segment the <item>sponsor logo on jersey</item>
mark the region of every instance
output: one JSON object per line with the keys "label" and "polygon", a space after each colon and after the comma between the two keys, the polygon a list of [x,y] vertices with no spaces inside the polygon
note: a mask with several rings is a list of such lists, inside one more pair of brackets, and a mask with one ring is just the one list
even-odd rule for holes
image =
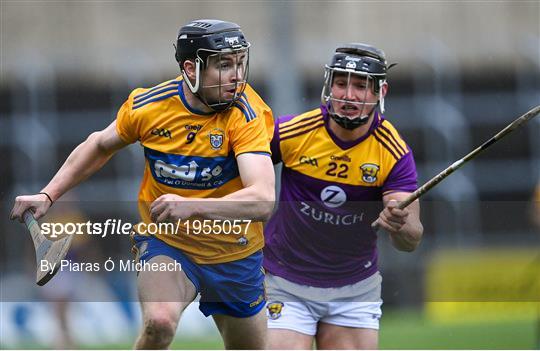
{"label": "sponsor logo on jersey", "polygon": [[316,158],[312,158],[308,156],[303,155],[299,158],[299,162],[302,164],[307,164],[316,167],[318,167],[318,162]]}
{"label": "sponsor logo on jersey", "polygon": [[337,156],[333,155],[329,157],[331,158],[330,159],[334,161],[339,161],[350,162],[352,161],[351,158],[346,155],[341,156]]}
{"label": "sponsor logo on jersey", "polygon": [[333,213],[316,208],[307,203],[303,201],[299,203],[301,207],[300,210],[301,213],[306,216],[317,222],[339,226],[342,225],[347,226],[357,224],[363,221],[364,213],[360,213],[338,214]]}
{"label": "sponsor logo on jersey", "polygon": [[267,305],[268,318],[275,320],[281,317],[282,311],[284,306],[284,302],[275,301],[277,302],[269,302]]}
{"label": "sponsor logo on jersey", "polygon": [[342,205],[346,202],[347,198],[345,191],[339,187],[334,185],[331,185],[324,188],[321,192],[320,196],[321,200],[325,206],[330,208],[334,208],[338,207]]}
{"label": "sponsor logo on jersey", "polygon": [[372,183],[376,182],[377,178],[377,174],[380,168],[378,165],[370,163],[366,163],[359,167],[362,172],[362,180],[367,183]]}
{"label": "sponsor logo on jersey", "polygon": [[172,139],[172,134],[168,129],[164,128],[156,128],[151,131],[151,134],[154,135],[167,138]]}
{"label": "sponsor logo on jersey", "polygon": [[168,154],[147,148],[145,148],[145,154],[153,176],[155,180],[162,184],[177,188],[194,189],[205,189],[216,188],[237,177],[239,174],[235,158],[231,156],[221,157],[208,157],[186,156],[174,154]]}
{"label": "sponsor logo on jersey", "polygon": [[216,128],[211,131],[210,131],[208,135],[210,142],[211,148],[214,150],[220,150],[222,147],[224,140],[224,131],[218,128]]}
{"label": "sponsor logo on jersey", "polygon": [[195,125],[191,125],[187,124],[185,126],[186,131],[187,130],[198,132],[202,127],[203,126],[199,124]]}
{"label": "sponsor logo on jersey", "polygon": [[194,181],[197,171],[198,165],[196,161],[191,161],[187,164],[183,165],[176,165],[171,163],[167,163],[162,160],[157,160],[154,164],[154,169],[155,173],[158,178],[168,178],[177,180]]}
{"label": "sponsor logo on jersey", "polygon": [[[363,221],[364,217],[364,213],[333,213],[328,210],[321,209],[308,203],[301,201],[299,210],[302,214],[310,218],[314,221],[326,224],[341,226],[341,225],[348,226],[357,224]],[[331,185],[324,188],[321,192],[320,197],[323,205],[329,208],[336,208],[341,206],[347,202],[347,196],[344,190],[335,185]]]}

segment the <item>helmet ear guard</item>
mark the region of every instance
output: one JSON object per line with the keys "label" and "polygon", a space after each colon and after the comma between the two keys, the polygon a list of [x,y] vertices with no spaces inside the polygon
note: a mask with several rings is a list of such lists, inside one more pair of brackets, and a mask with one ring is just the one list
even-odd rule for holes
{"label": "helmet ear guard", "polygon": [[[181,68],[181,72],[184,80],[188,86],[191,92],[194,94],[198,93],[200,85],[201,70],[200,65],[201,67],[201,61],[202,61],[199,57],[195,57],[195,82],[194,86],[191,82],[191,80],[188,76],[187,73],[183,67],[182,66]],[[183,66],[183,62],[182,65]]]}

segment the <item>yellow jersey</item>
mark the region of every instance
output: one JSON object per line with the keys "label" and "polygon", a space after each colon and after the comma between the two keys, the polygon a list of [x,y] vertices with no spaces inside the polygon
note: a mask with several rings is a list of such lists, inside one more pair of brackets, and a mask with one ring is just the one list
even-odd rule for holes
{"label": "yellow jersey", "polygon": [[[361,189],[370,192],[369,199],[362,197],[358,200],[381,200],[382,196],[397,191],[413,192],[416,188],[416,170],[412,153],[393,125],[376,112],[374,118],[366,135],[355,141],[349,142],[342,141],[333,134],[328,126],[328,117],[325,110],[318,108],[296,116],[285,116],[277,120],[274,138],[272,144],[274,164],[281,161],[286,169],[329,184],[358,187],[353,193]],[[308,188],[314,191],[310,184]]]}
{"label": "yellow jersey", "polygon": [[[151,223],[149,207],[152,202],[163,194],[174,194],[190,198],[220,198],[243,188],[239,173],[236,157],[243,153],[260,153],[270,156],[269,142],[273,133],[273,119],[271,110],[248,84],[240,99],[225,111],[206,114],[191,107],[186,101],[181,76],[148,89],[140,88],[134,90],[118,112],[116,130],[121,139],[127,143],[139,142],[143,147],[146,161],[144,173],[138,197],[141,219],[146,226]],[[175,232],[162,231],[155,235],[168,244],[181,250],[197,263],[210,264],[239,260],[261,249],[264,244],[262,223],[243,224],[242,231],[243,236],[232,234],[197,235],[190,233],[183,218]]]}

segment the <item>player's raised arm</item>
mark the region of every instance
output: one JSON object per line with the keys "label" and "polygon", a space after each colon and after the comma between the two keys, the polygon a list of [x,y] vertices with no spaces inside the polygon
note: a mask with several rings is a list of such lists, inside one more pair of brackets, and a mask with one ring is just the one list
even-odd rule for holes
{"label": "player's raised arm", "polygon": [[45,188],[40,193],[33,195],[26,195],[16,197],[14,206],[10,215],[10,219],[17,219],[22,222],[23,220],[22,216],[25,210],[32,209],[34,212],[34,216],[37,220],[44,215],[52,204],[55,201],[66,192],[99,170],[114,154],[118,150],[127,145],[119,136],[116,130],[116,120],[103,130],[90,134],[87,139],[76,147],[71,153],[63,165]]}
{"label": "player's raised arm", "polygon": [[420,208],[419,201],[416,200],[403,210],[397,208],[399,202],[404,200],[408,197],[409,193],[401,192],[396,192],[384,196],[383,200],[385,208],[380,214],[376,222],[378,225],[389,233],[394,247],[401,251],[414,251],[419,244],[423,234],[423,227],[420,220]]}

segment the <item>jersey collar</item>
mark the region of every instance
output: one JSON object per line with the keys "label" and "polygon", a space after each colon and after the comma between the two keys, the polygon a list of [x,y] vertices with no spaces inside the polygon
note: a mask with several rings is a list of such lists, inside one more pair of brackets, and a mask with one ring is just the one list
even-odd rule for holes
{"label": "jersey collar", "polygon": [[181,100],[181,101],[188,111],[194,114],[206,116],[212,115],[216,112],[204,112],[193,107],[189,105],[185,96],[184,90],[183,88],[184,84],[183,79],[180,79],[180,83],[178,87],[178,94]]}

